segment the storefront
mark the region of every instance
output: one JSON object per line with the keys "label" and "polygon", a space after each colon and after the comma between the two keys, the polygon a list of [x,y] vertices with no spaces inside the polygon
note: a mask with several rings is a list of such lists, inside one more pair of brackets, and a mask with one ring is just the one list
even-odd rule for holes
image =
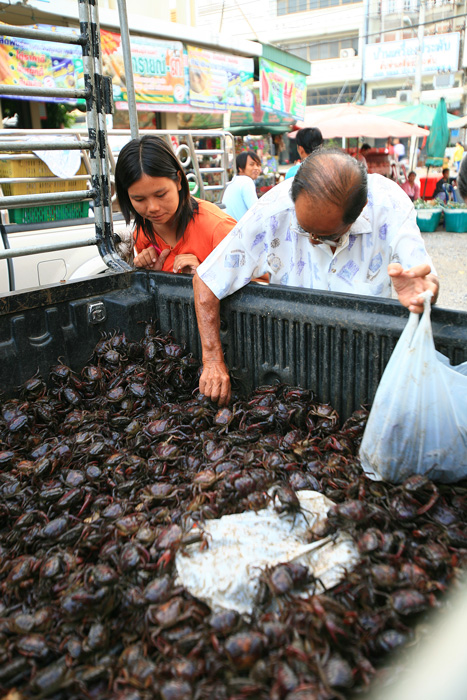
{"label": "storefront", "polygon": [[[306,98],[306,76],[310,70],[310,64],[274,47],[247,41],[252,55],[248,56],[219,51],[172,39],[132,35],[130,40],[132,69],[137,109],[141,128],[167,128],[234,127],[245,128],[253,133],[264,132],[267,125],[275,128],[270,131],[287,131],[295,121],[303,118]],[[81,50],[78,46],[26,39],[12,39],[0,36],[0,81],[7,84],[78,88],[84,87]],[[126,81],[121,38],[119,32],[101,29],[101,40],[103,75],[111,77],[115,109],[112,121],[113,128],[129,127]],[[47,119],[46,98],[31,108],[30,123],[17,126],[40,128]],[[33,24],[34,28],[53,30],[53,25]],[[78,28],[69,27],[70,33],[79,34]],[[80,105],[70,99],[69,108]]]}
{"label": "storefront", "polygon": [[[186,112],[211,113],[213,105],[202,99],[202,88],[215,93],[216,108],[222,113],[231,105],[239,109],[253,109],[248,83],[253,81],[253,58],[261,54],[261,47],[258,43],[247,40],[232,41],[228,35],[212,34],[198,47],[199,33],[194,26],[159,22],[155,17],[138,14],[139,5],[136,1],[129,19],[132,71],[135,83],[137,108],[141,128],[177,129],[177,114]],[[0,37],[0,84],[31,85],[30,81],[51,87],[58,86],[79,87],[82,74],[81,53],[79,47],[22,39],[13,44],[8,37]],[[125,76],[118,11],[100,8],[103,74],[112,77],[115,110],[113,127],[125,128],[129,126]],[[8,24],[20,24],[26,27],[41,27],[53,28],[56,21],[61,27],[68,21],[70,32],[79,33],[77,25],[77,8],[71,3],[62,5],[59,0],[29,0],[28,4],[7,8],[2,19]],[[10,103],[11,113],[18,113],[20,128],[42,128],[46,123],[49,103],[45,98],[34,103],[27,98],[22,101],[5,97],[0,103]],[[211,47],[215,47],[221,64],[207,76],[200,76],[196,69],[200,62],[200,51],[209,53]],[[223,79],[228,74],[228,85]]]}
{"label": "storefront", "polygon": [[296,122],[304,118],[306,95],[306,77],[310,71],[310,63],[269,45],[262,44],[262,56],[254,60],[254,81],[252,85],[253,109],[239,109],[234,105],[228,105],[228,110],[223,113],[212,110],[210,114],[178,113],[178,125],[179,129],[221,128],[228,129],[235,137],[235,148],[236,154],[244,150],[254,150],[260,156],[263,166],[263,173],[257,184],[261,193],[273,185],[280,175],[281,166],[285,166],[289,160],[288,139],[282,138]]}

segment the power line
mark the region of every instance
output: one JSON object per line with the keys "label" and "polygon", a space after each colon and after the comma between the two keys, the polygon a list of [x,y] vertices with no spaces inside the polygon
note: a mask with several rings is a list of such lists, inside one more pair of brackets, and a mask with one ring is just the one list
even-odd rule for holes
{"label": "power line", "polygon": [[[465,15],[457,14],[459,15],[450,15],[424,22],[422,26],[427,26],[457,19],[462,19]],[[333,34],[343,33],[348,32],[348,22],[337,24],[334,20],[333,25]],[[320,11],[319,19],[327,18],[335,20],[337,17],[337,12],[332,10],[326,13]],[[300,21],[295,24],[287,24],[287,31],[288,33],[296,29],[303,29],[304,22]],[[251,2],[248,0],[234,0],[238,8],[242,5],[251,7]],[[367,39],[373,36],[380,36],[381,30],[378,31],[366,34],[359,33],[360,36]],[[389,33],[394,31],[407,30],[406,25],[385,30],[383,33]],[[307,14],[315,11],[309,10],[302,13],[292,13],[281,16],[277,15],[277,17],[290,17],[295,14]],[[375,13],[370,16],[370,19],[375,20],[382,17],[381,13]],[[339,10],[344,10],[348,12],[350,6],[348,5],[338,7]],[[207,17],[214,18],[214,13],[205,13]],[[225,8],[225,13],[229,10],[235,11],[235,6],[229,8]],[[361,15],[357,20],[363,21],[363,7]],[[412,24],[412,28],[418,28],[421,24]],[[282,39],[281,43],[285,44],[288,40]],[[352,31],[359,30],[356,26]],[[300,32],[303,39],[303,31]]]}
{"label": "power line", "polygon": [[[381,34],[389,34],[398,31],[403,31],[409,29],[404,24],[403,26],[387,29],[365,34],[358,33],[357,36],[367,39],[373,36],[381,36]],[[415,29],[421,26],[427,27],[426,26],[456,19],[462,18],[462,15],[457,15],[438,20],[434,20],[422,23],[410,25],[410,29]],[[319,40],[321,41],[310,42],[302,45],[298,45],[293,44],[293,49],[306,48],[310,46],[314,46],[319,44],[326,43],[326,40]],[[285,48],[288,46],[292,46],[292,43],[288,43],[282,39],[280,46]],[[344,40],[352,38],[350,34],[349,36],[343,36],[342,39]],[[465,31],[465,27],[455,30],[459,32]],[[440,32],[441,35],[447,32]],[[416,39],[418,37],[412,37]]]}

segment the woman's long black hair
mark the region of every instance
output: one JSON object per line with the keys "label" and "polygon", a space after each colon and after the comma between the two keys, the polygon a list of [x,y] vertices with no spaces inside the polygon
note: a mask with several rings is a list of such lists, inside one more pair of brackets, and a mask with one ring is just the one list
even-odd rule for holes
{"label": "woman's long black hair", "polygon": [[128,142],[121,150],[117,162],[115,172],[115,181],[117,197],[121,211],[127,224],[134,218],[137,231],[142,230],[149,240],[156,242],[152,223],[144,218],[135,211],[128,194],[128,188],[144,175],[155,177],[166,177],[182,185],[179,194],[179,204],[175,214],[175,218],[177,239],[181,238],[187,226],[198,210],[198,203],[190,194],[188,181],[182,166],[175,155],[171,147],[161,137],[149,134]]}

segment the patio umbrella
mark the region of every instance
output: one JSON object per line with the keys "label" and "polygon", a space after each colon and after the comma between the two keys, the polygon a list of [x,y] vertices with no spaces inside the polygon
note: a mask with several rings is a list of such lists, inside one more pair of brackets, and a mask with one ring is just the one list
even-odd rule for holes
{"label": "patio umbrella", "polygon": [[352,103],[344,103],[331,106],[321,107],[306,107],[303,121],[297,121],[294,128],[297,130],[303,128],[316,126],[319,122],[344,115],[360,114],[371,113],[372,109]]}
{"label": "patio umbrella", "polygon": [[448,114],[448,127],[451,129],[458,129],[463,128],[467,126],[467,115],[465,115],[461,117],[456,117],[453,121],[452,115]]}
{"label": "patio umbrella", "polygon": [[[383,112],[379,111],[378,114],[424,127],[431,127],[434,118],[436,113],[436,109],[426,104],[420,103],[421,104],[409,105],[389,110],[387,109]],[[455,115],[448,114],[448,119],[454,125],[450,128],[458,128],[455,124],[458,119]]]}
{"label": "patio umbrella", "polygon": [[[422,136],[428,135],[429,131],[418,126],[375,114],[369,111],[357,112],[348,108],[352,105],[344,105],[340,114],[332,117],[324,112],[316,116],[311,124],[304,122],[304,126],[317,126],[325,139],[340,137],[345,138],[371,137],[376,138],[385,138],[391,136],[395,137]],[[292,132],[287,135],[291,138],[295,138],[297,132]]]}
{"label": "patio umbrella", "polygon": [[425,163],[427,167],[427,174],[425,182],[425,186],[423,196],[425,196],[426,186],[430,166],[438,167],[443,165],[445,150],[449,142],[450,136],[447,119],[447,110],[445,100],[442,96],[438,104],[426,144],[426,151],[427,157]]}

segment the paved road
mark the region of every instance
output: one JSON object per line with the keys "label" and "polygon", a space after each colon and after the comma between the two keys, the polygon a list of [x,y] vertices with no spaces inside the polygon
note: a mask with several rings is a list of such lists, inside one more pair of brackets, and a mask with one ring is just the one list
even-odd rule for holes
{"label": "paved road", "polygon": [[440,291],[438,301],[438,307],[467,311],[467,233],[449,233],[440,228],[435,233],[422,233],[428,251],[431,256],[440,280]]}

